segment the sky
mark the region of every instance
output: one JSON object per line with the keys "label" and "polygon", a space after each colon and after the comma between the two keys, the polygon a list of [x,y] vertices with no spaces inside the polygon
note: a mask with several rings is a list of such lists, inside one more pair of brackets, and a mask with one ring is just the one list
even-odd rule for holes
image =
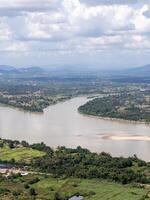
{"label": "sky", "polygon": [[108,69],[112,68],[117,69],[126,68],[148,64],[150,63],[150,0],[0,0],[0,64],[16,66],[42,66],[51,67],[55,66],[60,67],[65,66],[72,67],[87,67],[104,69]]}

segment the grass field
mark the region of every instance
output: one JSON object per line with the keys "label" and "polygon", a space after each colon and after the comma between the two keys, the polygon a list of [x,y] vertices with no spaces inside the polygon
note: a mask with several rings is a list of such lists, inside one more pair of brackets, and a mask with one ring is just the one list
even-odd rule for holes
{"label": "grass field", "polygon": [[[4,200],[11,200],[15,199],[24,200],[29,200],[33,199],[42,200],[66,200],[70,197],[76,194],[84,195],[84,200],[149,200],[148,196],[149,190],[147,189],[134,187],[131,185],[123,185],[115,183],[101,181],[95,180],[76,179],[72,178],[68,179],[60,179],[54,178],[49,176],[47,177],[43,175],[29,175],[25,177],[20,177],[15,179],[11,182],[10,180],[1,181],[0,188],[0,199]],[[35,188],[36,193],[35,197],[31,196],[30,191],[31,188]],[[37,183],[29,184],[31,180],[35,179],[36,176],[40,179]],[[23,187],[28,183],[29,188]],[[9,192],[4,192],[6,188]]]}
{"label": "grass field", "polygon": [[42,193],[42,188],[44,192],[45,190],[45,195],[51,199],[53,199],[51,195],[53,193],[51,192],[49,193],[50,190],[58,191],[58,192],[63,200],[64,199],[78,193],[81,195],[83,195],[85,200],[133,200],[137,200],[146,199],[144,198],[147,194],[149,190],[136,188],[130,185],[124,186],[119,184],[106,182],[101,182],[97,180],[82,180],[78,179],[60,180],[48,179],[42,181],[38,183],[34,186],[36,190]]}
{"label": "grass field", "polygon": [[9,147],[5,146],[6,147],[0,148],[0,159],[3,161],[9,161],[13,159],[18,162],[23,162],[21,161],[28,163],[33,158],[40,157],[45,155],[45,153],[41,151],[31,149],[31,148],[20,147],[11,149]]}

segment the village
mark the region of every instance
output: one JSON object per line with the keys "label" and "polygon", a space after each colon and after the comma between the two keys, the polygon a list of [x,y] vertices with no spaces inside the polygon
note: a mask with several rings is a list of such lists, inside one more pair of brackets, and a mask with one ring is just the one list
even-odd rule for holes
{"label": "village", "polygon": [[29,174],[29,173],[30,172],[26,171],[26,167],[20,168],[12,165],[6,164],[0,164],[0,174],[5,177],[9,177],[10,176],[20,174],[18,175],[25,176]]}

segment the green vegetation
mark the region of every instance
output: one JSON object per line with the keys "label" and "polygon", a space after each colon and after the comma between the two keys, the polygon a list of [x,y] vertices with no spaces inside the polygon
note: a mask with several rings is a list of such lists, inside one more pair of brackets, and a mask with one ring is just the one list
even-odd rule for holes
{"label": "green vegetation", "polygon": [[24,148],[20,147],[22,148],[18,148],[12,149],[6,148],[0,149],[0,159],[3,161],[9,161],[13,159],[18,162],[27,162],[33,158],[40,157],[44,156],[45,154],[45,153],[35,150],[27,148]]}
{"label": "green vegetation", "polygon": [[[129,158],[115,157],[103,152],[99,154],[90,152],[89,150],[78,147],[74,149],[63,147],[58,147],[55,151],[51,148],[43,143],[29,144],[25,141],[20,142],[18,141],[4,140],[0,139],[0,163],[9,167],[12,168],[11,174],[7,176],[0,175],[0,199],[17,200],[15,199],[24,200],[36,199],[55,200],[68,200],[68,198],[76,195],[80,195],[84,197],[84,200],[95,200],[99,199],[106,200],[110,199],[115,200],[144,200],[148,199],[150,190],[150,163],[147,163],[139,159],[135,156]],[[25,176],[20,174],[16,174],[15,169],[13,174],[13,168],[20,169],[24,169],[30,173]]]}
{"label": "green vegetation", "polygon": [[59,177],[64,175],[67,177],[87,178],[90,179],[97,178],[105,180],[109,180],[117,182],[124,184],[136,182],[137,183],[150,183],[150,177],[146,175],[149,173],[150,168],[149,163],[142,161],[135,156],[127,158],[119,157],[113,157],[109,154],[103,152],[99,154],[95,153],[92,153],[86,149],[80,148],[82,147],[77,147],[77,149],[71,149],[64,147],[60,147],[51,154],[47,154],[46,156],[39,158],[35,159],[32,163],[32,167],[40,171],[53,174]]}
{"label": "green vegetation", "polygon": [[[133,102],[136,103],[136,99],[138,95],[143,93],[140,91],[145,91],[144,94],[149,96],[150,90],[150,81],[148,77],[128,77],[126,74],[125,76],[109,74],[102,75],[99,71],[73,71],[69,70],[67,71],[63,70],[55,71],[47,71],[40,68],[36,67],[17,69],[5,70],[6,66],[0,69],[0,103],[33,112],[43,112],[43,109],[58,102],[66,100],[79,95],[89,95],[102,94],[107,95],[122,94],[122,93],[126,94],[130,93],[133,94]],[[140,112],[139,110],[135,112],[138,114]],[[127,112],[130,113],[129,109]]]}
{"label": "green vegetation", "polygon": [[33,68],[13,70],[11,72],[5,71],[0,71],[0,103],[33,112],[43,112],[43,109],[50,105],[52,105],[58,102],[63,101],[72,97],[83,94],[90,94],[96,92],[100,90],[101,81],[95,81],[95,84],[91,84],[93,80],[93,75],[92,77],[87,74],[86,75],[82,74],[78,74],[72,73],[66,74],[63,72],[51,72],[43,70],[42,69],[33,67]]}
{"label": "green vegetation", "polygon": [[134,94],[128,93],[123,93],[115,95],[111,95],[104,97],[100,98],[96,98],[88,102],[84,105],[79,107],[79,112],[85,114],[103,117],[114,118],[122,119],[126,120],[141,121],[150,122],[150,96],[146,93],[142,93],[144,92],[138,93]]}
{"label": "green vegetation", "polygon": [[[63,178],[55,178],[51,176],[41,175],[29,175],[23,177],[21,176],[9,177],[9,179],[1,178],[0,185],[0,199],[5,200],[3,199],[13,200],[17,199],[24,200],[40,199],[47,200],[66,200],[70,197],[77,195],[82,195],[84,198],[84,200],[109,200],[107,199],[116,200],[144,200],[149,199],[148,197],[149,193],[149,189],[147,189],[133,185],[128,185],[124,186],[120,184],[109,182],[104,181],[100,181],[96,179],[91,180],[87,179]],[[33,183],[33,180],[37,181]],[[28,187],[25,186],[28,185]]]}
{"label": "green vegetation", "polygon": [[45,154],[45,152],[33,149],[28,147],[24,147],[19,143],[17,141],[13,143],[12,142],[8,142],[1,140],[0,143],[0,158],[1,162],[5,161],[9,162],[9,161],[13,162],[14,161],[20,163],[24,162],[25,163],[30,163],[30,161],[34,158],[43,157]]}
{"label": "green vegetation", "polygon": [[68,99],[71,97],[69,96],[64,96],[60,95],[56,96],[48,96],[39,94],[35,92],[35,93],[31,94],[33,95],[29,94],[17,95],[0,94],[0,103],[11,106],[19,108],[27,111],[36,112],[43,112],[43,109],[49,106]]}
{"label": "green vegetation", "polygon": [[24,163],[28,164],[30,170],[38,171],[44,173],[52,174],[58,177],[64,176],[67,177],[85,178],[90,179],[98,178],[99,179],[113,181],[124,184],[133,183],[141,183],[146,184],[150,183],[150,177],[146,174],[150,174],[150,164],[137,158],[136,156],[127,158],[119,157],[112,157],[110,154],[103,152],[99,154],[90,152],[89,150],[78,147],[74,149],[63,147],[58,147],[55,151],[51,148],[47,146],[43,143],[39,143],[30,145],[27,142],[23,141],[20,143],[17,141],[5,140],[1,140],[1,153],[0,151],[1,159],[1,163],[8,162],[12,163],[16,165],[20,164],[24,165]]}

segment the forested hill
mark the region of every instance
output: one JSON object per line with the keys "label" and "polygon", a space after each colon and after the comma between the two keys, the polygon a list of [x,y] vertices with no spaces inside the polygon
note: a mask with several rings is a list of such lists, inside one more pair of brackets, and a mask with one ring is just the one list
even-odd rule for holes
{"label": "forested hill", "polygon": [[115,95],[110,95],[106,97],[98,98],[96,98],[79,107],[79,112],[85,114],[92,115],[109,118],[116,118],[126,120],[139,121],[146,122],[150,122],[150,111],[149,113],[150,107],[150,100],[148,95],[147,92],[136,92],[136,94],[130,94],[122,93]]}

